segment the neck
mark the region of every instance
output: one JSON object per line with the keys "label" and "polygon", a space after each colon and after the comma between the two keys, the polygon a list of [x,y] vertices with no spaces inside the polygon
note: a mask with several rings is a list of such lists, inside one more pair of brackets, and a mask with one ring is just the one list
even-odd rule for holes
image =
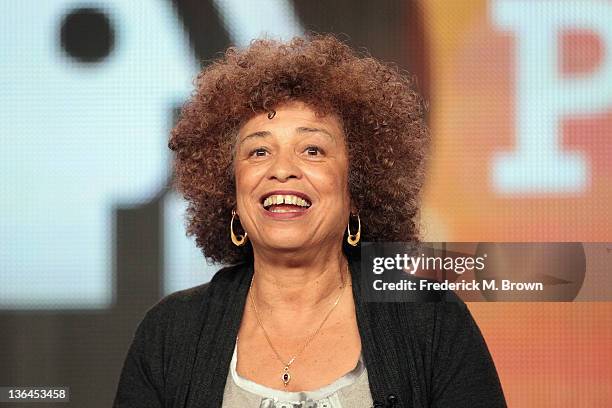
{"label": "neck", "polygon": [[298,312],[318,311],[329,307],[340,293],[342,284],[351,285],[351,280],[347,260],[341,248],[322,249],[300,254],[269,254],[254,251],[254,275],[252,285],[252,290],[257,302],[258,308],[265,312],[275,311]]}

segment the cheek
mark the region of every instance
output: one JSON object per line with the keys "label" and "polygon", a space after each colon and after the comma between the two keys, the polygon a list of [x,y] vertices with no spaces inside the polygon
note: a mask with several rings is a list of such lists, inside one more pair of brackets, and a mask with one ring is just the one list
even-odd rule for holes
{"label": "cheek", "polygon": [[334,197],[335,202],[341,203],[345,197],[348,190],[348,173],[345,169],[339,168],[325,168],[311,174],[310,178],[317,187],[321,194],[323,194],[329,197]]}
{"label": "cheek", "polygon": [[236,163],[234,166],[235,183],[237,187],[240,187],[249,184],[249,176],[252,172],[249,171],[248,167],[243,163]]}
{"label": "cheek", "polygon": [[334,169],[331,169],[327,167],[323,167],[321,168],[311,169],[308,173],[308,180],[322,193],[327,193],[336,189],[340,186],[341,182],[339,179],[341,174],[337,174]]}
{"label": "cheek", "polygon": [[243,198],[243,195],[248,194],[249,186],[251,183],[248,172],[244,171],[239,165],[235,169],[235,178],[236,198],[238,202]]}
{"label": "cheek", "polygon": [[256,189],[262,178],[262,169],[240,165],[236,165],[234,168],[236,195],[237,201],[241,201],[248,200],[251,196],[252,191]]}
{"label": "cheek", "polygon": [[337,188],[339,193],[343,193],[347,190],[348,182],[348,168],[347,164],[343,161],[342,163],[334,168],[332,172],[331,170],[329,174],[333,174],[332,179],[333,185],[334,183],[334,188]]}

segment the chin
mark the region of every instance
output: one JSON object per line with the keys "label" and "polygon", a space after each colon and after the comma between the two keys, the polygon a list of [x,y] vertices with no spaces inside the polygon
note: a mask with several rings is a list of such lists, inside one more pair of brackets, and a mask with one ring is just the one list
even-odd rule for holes
{"label": "chin", "polygon": [[281,235],[272,240],[267,240],[263,243],[266,247],[281,251],[298,250],[305,247],[305,242],[303,238],[297,237],[293,237],[293,239],[284,239]]}

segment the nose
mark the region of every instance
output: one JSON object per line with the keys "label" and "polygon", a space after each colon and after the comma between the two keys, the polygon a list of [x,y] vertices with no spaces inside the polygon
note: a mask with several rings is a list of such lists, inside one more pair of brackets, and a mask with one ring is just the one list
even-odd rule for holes
{"label": "nose", "polygon": [[279,151],[273,159],[268,170],[267,175],[268,179],[275,179],[281,182],[284,182],[291,178],[301,179],[302,175],[302,171],[294,154],[288,149],[283,149],[286,151]]}

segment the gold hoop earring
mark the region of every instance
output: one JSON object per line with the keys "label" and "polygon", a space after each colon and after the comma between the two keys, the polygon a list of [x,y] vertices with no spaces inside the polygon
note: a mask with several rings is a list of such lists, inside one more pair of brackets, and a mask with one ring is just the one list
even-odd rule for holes
{"label": "gold hoop earring", "polygon": [[347,234],[348,232],[347,241],[351,246],[357,246],[360,240],[361,227],[359,214],[356,214],[356,215],[358,219],[358,229],[355,235],[350,234],[350,215],[349,218],[349,222],[347,226]]}
{"label": "gold hoop earring", "polygon": [[242,235],[236,236],[233,229],[233,224],[236,213],[235,209],[232,209],[232,216],[230,224],[230,234],[232,242],[237,246],[242,246],[246,243],[248,234],[245,231],[244,235]]}

